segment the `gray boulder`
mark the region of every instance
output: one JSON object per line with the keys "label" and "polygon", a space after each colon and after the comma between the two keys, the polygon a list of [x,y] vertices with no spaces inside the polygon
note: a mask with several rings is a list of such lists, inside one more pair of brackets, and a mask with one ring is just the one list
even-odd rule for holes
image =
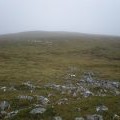
{"label": "gray boulder", "polygon": [[40,108],[36,108],[30,111],[30,114],[41,114],[45,112],[47,110],[45,108],[39,107]]}
{"label": "gray boulder", "polygon": [[6,92],[7,88],[8,87],[4,86],[0,88],[2,90],[4,91],[2,92]]}
{"label": "gray boulder", "polygon": [[96,106],[96,111],[99,112],[108,111],[108,108],[106,106],[102,105],[97,107]]}
{"label": "gray boulder", "polygon": [[120,116],[116,114],[114,114],[113,119],[114,120],[120,120]]}
{"label": "gray boulder", "polygon": [[49,99],[43,96],[37,96],[37,99],[39,103],[40,101],[42,105],[47,105],[49,103]]}
{"label": "gray boulder", "polygon": [[82,117],[76,117],[75,120],[86,120]]}
{"label": "gray boulder", "polygon": [[15,87],[13,86],[12,86],[8,89],[11,91],[16,91]]}
{"label": "gray boulder", "polygon": [[32,98],[34,97],[25,95],[21,95],[17,97],[19,98],[17,99],[26,100],[32,101],[34,99]]}
{"label": "gray boulder", "polygon": [[9,102],[5,101],[3,101],[0,103],[0,107],[1,111],[5,111],[5,110],[10,108],[10,106]]}
{"label": "gray boulder", "polygon": [[91,83],[94,81],[92,77],[93,75],[94,74],[90,72],[86,72],[85,74],[84,72],[84,78],[86,82]]}
{"label": "gray boulder", "polygon": [[22,84],[29,87],[31,89],[35,89],[35,87],[30,81],[26,81],[28,82],[22,83]]}
{"label": "gray boulder", "polygon": [[19,111],[17,110],[15,111],[13,111],[9,113],[6,114],[8,115],[4,118],[9,118],[13,117],[18,114]]}
{"label": "gray boulder", "polygon": [[57,116],[52,119],[54,120],[61,120],[63,119],[59,116]]}
{"label": "gray boulder", "polygon": [[88,97],[94,95],[91,91],[87,90],[83,93],[84,98],[85,97]]}
{"label": "gray boulder", "polygon": [[103,120],[103,117],[100,115],[95,114],[93,115],[88,115],[86,118],[86,120]]}
{"label": "gray boulder", "polygon": [[64,98],[57,101],[58,106],[59,105],[66,104],[68,104],[68,99],[66,98]]}

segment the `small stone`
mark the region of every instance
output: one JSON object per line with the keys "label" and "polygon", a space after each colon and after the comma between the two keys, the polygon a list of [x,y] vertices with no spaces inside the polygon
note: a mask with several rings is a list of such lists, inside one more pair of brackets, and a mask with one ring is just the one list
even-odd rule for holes
{"label": "small stone", "polygon": [[57,116],[52,119],[54,120],[61,120],[63,119],[59,116]]}
{"label": "small stone", "polygon": [[7,88],[8,87],[3,86],[5,87],[1,87],[1,91],[2,89],[5,93]]}
{"label": "small stone", "polygon": [[79,112],[81,111],[81,108],[76,108],[76,111]]}
{"label": "small stone", "polygon": [[31,93],[33,93],[33,90],[30,90]]}
{"label": "small stone", "polygon": [[86,120],[82,117],[76,117],[75,120]]}
{"label": "small stone", "polygon": [[15,111],[13,111],[7,114],[8,115],[4,118],[10,118],[15,116],[15,114],[16,116],[19,111],[17,110]]}
{"label": "small stone", "polygon": [[10,108],[10,104],[6,101],[4,101],[0,103],[0,109],[3,111]]}
{"label": "small stone", "polygon": [[88,90],[84,92],[84,97],[88,97],[94,94]]}
{"label": "small stone", "polygon": [[77,95],[75,91],[73,94],[73,97],[77,97]]}
{"label": "small stone", "polygon": [[27,96],[21,95],[17,97],[19,98],[17,99],[27,100],[32,101],[33,99],[33,97],[31,96]]}
{"label": "small stone", "polygon": [[64,99],[60,99],[57,103],[58,105],[67,104],[68,104],[68,99],[66,98],[62,98]]}
{"label": "small stone", "polygon": [[6,111],[2,111],[0,112],[2,115],[6,115],[8,113]]}
{"label": "small stone", "polygon": [[120,116],[116,114],[114,114],[113,119],[114,120],[120,120]]}
{"label": "small stone", "polygon": [[3,119],[7,114],[7,112],[5,111],[1,111],[0,114],[0,119]]}
{"label": "small stone", "polygon": [[13,86],[8,89],[11,91],[15,91],[17,90],[13,87],[15,86]]}
{"label": "small stone", "polygon": [[49,99],[43,96],[37,96],[37,100],[41,102],[41,104],[46,105],[49,103]]}
{"label": "small stone", "polygon": [[106,106],[102,105],[97,107],[96,108],[97,113],[98,112],[107,111],[108,109]]}
{"label": "small stone", "polygon": [[72,77],[76,77],[76,75],[74,74],[69,74],[71,78]]}
{"label": "small stone", "polygon": [[41,108],[36,108],[30,111],[30,114],[41,114],[45,112],[47,110],[44,108],[39,107]]}
{"label": "small stone", "polygon": [[88,115],[86,118],[86,120],[103,120],[103,117],[100,115],[95,114],[93,115]]}
{"label": "small stone", "polygon": [[120,91],[116,90],[115,89],[115,94],[118,95],[120,95]]}
{"label": "small stone", "polygon": [[50,97],[54,96],[54,95],[50,93],[49,92],[48,97]]}
{"label": "small stone", "polygon": [[31,89],[35,89],[36,87],[29,81],[26,82],[22,84],[26,86],[27,86]]}

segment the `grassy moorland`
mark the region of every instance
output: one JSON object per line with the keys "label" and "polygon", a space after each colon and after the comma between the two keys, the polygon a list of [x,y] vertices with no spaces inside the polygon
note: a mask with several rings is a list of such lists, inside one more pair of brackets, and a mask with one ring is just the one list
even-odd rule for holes
{"label": "grassy moorland", "polygon": [[[100,97],[102,96],[96,97],[95,96],[88,98],[83,98],[79,100],[70,96],[61,95],[58,91],[51,90],[43,88],[38,89],[31,93],[20,85],[24,82],[29,81],[36,85],[42,86],[48,83],[64,84],[65,80],[64,77],[68,72],[71,67],[76,68],[75,75],[76,73],[76,79],[80,79],[84,72],[88,71],[92,71],[95,75],[96,79],[101,79],[105,80],[118,81],[120,82],[120,38],[116,37],[96,36],[83,35],[79,36],[80,35],[75,36],[69,35],[67,38],[67,35],[60,34],[60,36],[54,35],[55,36],[48,35],[46,38],[44,34],[44,36],[40,37],[34,34],[34,37],[28,37],[29,35],[28,33],[25,37],[21,37],[22,33],[21,32],[20,37],[16,35],[12,35],[4,36],[0,37],[0,87],[4,86],[8,87],[11,86],[15,86],[16,88],[22,90],[12,91],[8,91],[4,92],[0,89],[0,101],[5,100],[9,101],[11,104],[11,109],[15,110],[16,109],[21,108],[25,106],[30,106],[28,105],[32,104],[27,101],[20,101],[16,99],[18,95],[32,95],[30,96],[38,95],[42,95],[47,96],[48,93],[51,93],[55,95],[54,97],[50,99],[52,105],[56,100],[64,97],[68,97],[70,102],[66,105],[54,105],[54,108],[48,105],[48,110],[45,114],[36,116],[29,115],[29,109],[23,110],[16,116],[11,119],[20,120],[31,120],[38,119],[42,118],[46,120],[52,119],[53,116],[58,115],[62,116],[66,120],[74,120],[75,117],[80,116],[84,116],[88,114],[92,114],[96,113],[95,108],[98,104],[104,104],[108,106],[109,110],[103,114],[105,120],[112,120],[113,113],[120,115],[120,96],[112,96]],[[80,112],[75,111],[76,108],[81,108]]]}

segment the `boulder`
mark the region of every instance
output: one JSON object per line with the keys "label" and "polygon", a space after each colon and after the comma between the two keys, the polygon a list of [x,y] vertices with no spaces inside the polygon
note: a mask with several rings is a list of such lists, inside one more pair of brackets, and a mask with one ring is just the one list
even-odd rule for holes
{"label": "boulder", "polygon": [[61,120],[63,119],[59,116],[57,116],[52,119],[54,120]]}
{"label": "boulder", "polygon": [[45,112],[47,110],[45,108],[39,107],[40,108],[36,108],[30,111],[30,114],[41,114]]}
{"label": "boulder", "polygon": [[49,99],[43,96],[37,96],[38,103],[39,102],[41,102],[41,104],[46,105],[49,103]]}
{"label": "boulder", "polygon": [[4,118],[10,118],[15,116],[15,114],[16,116],[19,111],[17,110],[15,111],[13,111],[9,113],[6,114],[8,115]]}
{"label": "boulder", "polygon": [[93,114],[95,115],[90,115],[86,116],[86,120],[103,120],[103,117],[101,115]]}
{"label": "boulder", "polygon": [[76,117],[75,120],[86,120],[82,117]]}
{"label": "boulder", "polygon": [[68,99],[66,98],[62,98],[64,99],[60,99],[57,103],[58,105],[67,104],[68,104]]}
{"label": "boulder", "polygon": [[93,95],[93,93],[91,91],[87,90],[83,93],[84,97],[88,97]]}
{"label": "boulder", "polygon": [[33,97],[31,96],[26,96],[28,95],[24,96],[26,95],[22,95],[18,96],[18,99],[25,100],[27,100],[32,101],[33,99]]}
{"label": "boulder", "polygon": [[116,114],[114,114],[113,119],[114,120],[120,120],[120,116]]}
{"label": "boulder", "polygon": [[84,78],[86,82],[91,83],[94,81],[92,77],[93,75],[93,73],[89,72],[85,72],[84,74]]}
{"label": "boulder", "polygon": [[0,114],[0,119],[4,119],[7,114],[7,112],[5,111],[1,111]]}
{"label": "boulder", "polygon": [[8,89],[11,91],[16,91],[15,87],[13,86],[12,86]]}
{"label": "boulder", "polygon": [[29,81],[26,82],[22,84],[30,88],[31,89],[35,89],[35,86]]}
{"label": "boulder", "polygon": [[7,88],[6,86],[0,88],[2,90],[4,91],[2,92],[6,92]]}
{"label": "boulder", "polygon": [[5,101],[3,101],[0,103],[0,107],[1,111],[5,111],[5,110],[10,108],[10,106],[9,102]]}
{"label": "boulder", "polygon": [[103,105],[96,107],[96,111],[99,112],[108,111],[108,107],[107,107]]}

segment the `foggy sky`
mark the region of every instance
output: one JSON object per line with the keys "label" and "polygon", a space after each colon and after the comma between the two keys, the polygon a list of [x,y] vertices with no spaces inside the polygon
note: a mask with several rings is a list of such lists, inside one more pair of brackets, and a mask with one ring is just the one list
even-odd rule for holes
{"label": "foggy sky", "polygon": [[120,0],[0,0],[0,34],[12,33],[16,32],[27,31],[34,31],[38,30],[51,31],[71,31],[85,33],[103,34],[114,35],[119,35],[120,37]]}

